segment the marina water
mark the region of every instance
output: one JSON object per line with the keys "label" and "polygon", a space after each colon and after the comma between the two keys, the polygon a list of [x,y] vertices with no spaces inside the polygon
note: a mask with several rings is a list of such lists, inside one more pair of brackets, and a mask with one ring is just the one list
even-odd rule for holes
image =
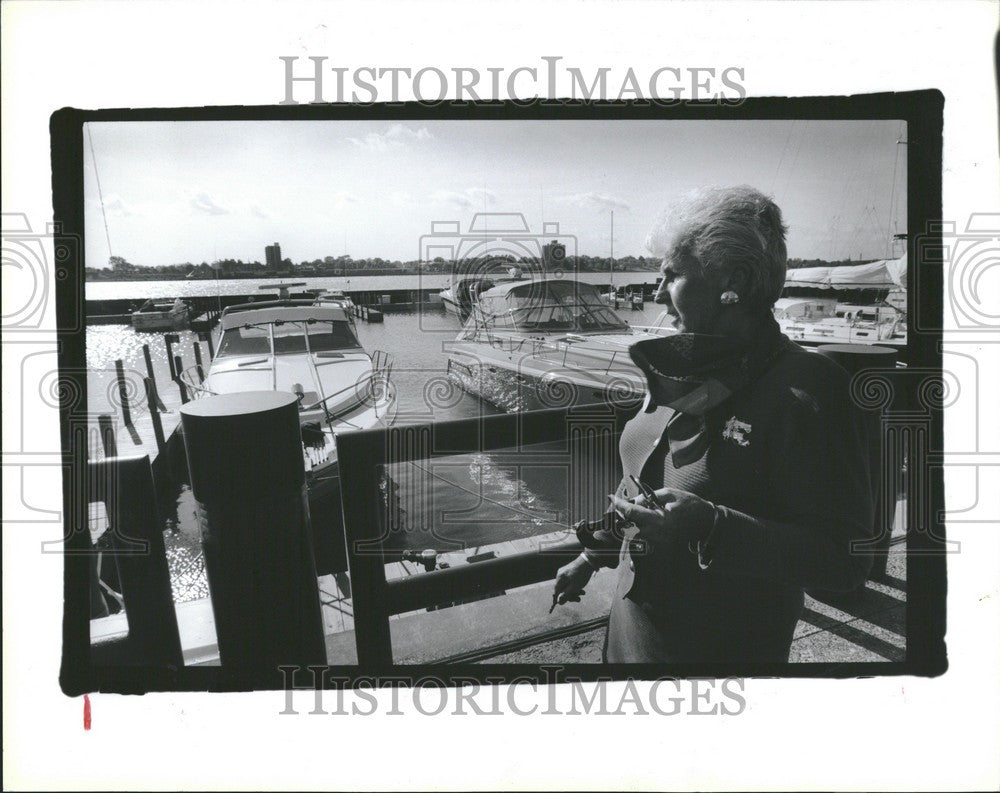
{"label": "marina water", "polygon": [[[510,455],[500,452],[455,456],[391,466],[389,474],[398,485],[405,532],[392,540],[393,547],[453,551],[463,547],[472,555],[482,546],[566,529],[568,479],[543,464],[512,462]],[[419,312],[387,313],[382,324],[358,322],[358,336],[366,351],[385,350],[393,359],[392,381],[398,402],[395,426],[497,414],[501,411],[462,391],[447,379],[446,345],[455,339],[462,325],[457,317],[436,308]],[[113,413],[116,396],[114,360],[121,359],[127,372],[145,373],[142,345],[148,344],[160,389],[173,388],[162,334],[140,333],[125,325],[100,325],[87,328],[88,410],[92,413]],[[177,486],[172,503],[160,504],[175,601],[180,602],[208,596],[193,498],[188,485]],[[216,294],[251,294],[274,281],[259,280],[152,282],[108,282],[87,284],[88,299],[166,298]],[[429,288],[426,277],[306,278],[309,288],[319,287],[361,290]],[[634,326],[652,325],[660,313],[659,306],[647,302],[643,311],[619,310],[620,316]],[[193,362],[194,332],[181,332],[181,343],[173,348],[189,367]],[[655,273],[615,273],[616,284],[654,282]],[[587,274],[581,280],[607,284],[607,275]],[[119,453],[128,455],[128,436],[119,439]],[[434,285],[442,287],[447,278],[442,274]],[[590,509],[601,509],[597,500]]]}

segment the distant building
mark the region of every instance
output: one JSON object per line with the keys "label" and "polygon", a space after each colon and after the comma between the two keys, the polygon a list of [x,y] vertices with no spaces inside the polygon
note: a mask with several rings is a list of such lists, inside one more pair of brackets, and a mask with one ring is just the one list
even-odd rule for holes
{"label": "distant building", "polygon": [[282,263],[280,244],[276,242],[272,245],[265,247],[266,266],[268,270],[277,271],[281,269]]}
{"label": "distant building", "polygon": [[561,269],[567,266],[566,257],[566,249],[565,245],[555,240],[545,243],[542,250],[543,268],[547,270]]}

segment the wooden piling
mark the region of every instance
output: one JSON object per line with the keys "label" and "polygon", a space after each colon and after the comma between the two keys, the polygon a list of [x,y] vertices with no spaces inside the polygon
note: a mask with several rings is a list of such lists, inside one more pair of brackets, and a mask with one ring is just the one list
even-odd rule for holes
{"label": "wooden piling", "polygon": [[175,355],[173,359],[173,368],[177,375],[175,379],[179,389],[182,404],[186,404],[190,398],[185,384],[179,375],[183,372],[183,363],[180,355]]}
{"label": "wooden piling", "polygon": [[179,374],[175,367],[175,357],[171,346],[179,340],[179,337],[175,334],[166,334],[163,336],[169,366],[171,379],[176,380]]}
{"label": "wooden piling", "polygon": [[105,458],[117,457],[117,446],[114,428],[111,415],[103,414],[98,416],[99,432],[104,452]]}
{"label": "wooden piling", "polygon": [[148,344],[143,344],[142,348],[148,376],[151,379],[155,382],[155,373],[152,362],[149,346]]}
{"label": "wooden piling", "polygon": [[123,423],[127,426],[132,426],[127,387],[124,372],[123,363],[121,359],[117,359],[115,362],[117,384],[120,402],[120,406]]}
{"label": "wooden piling", "polygon": [[149,403],[150,413],[157,411],[166,412],[166,408],[159,396],[156,384],[155,371],[151,360],[151,356],[148,344],[143,344],[143,353],[146,365],[148,375],[148,379],[152,381],[153,389],[154,401]]}
{"label": "wooden piling", "polygon": [[205,376],[202,358],[202,354],[199,340],[195,340],[193,347],[197,371],[200,383],[204,383]]}
{"label": "wooden piling", "polygon": [[201,400],[180,409],[192,492],[202,518],[203,553],[210,590],[222,669],[273,675],[280,664],[311,665],[327,663],[302,456],[297,399],[290,393],[267,391],[221,395]]}
{"label": "wooden piling", "polygon": [[147,405],[150,413],[158,453],[162,453],[165,443],[165,438],[159,408],[160,401],[157,392],[155,382],[152,378],[144,378],[144,384],[147,401]]}
{"label": "wooden piling", "polygon": [[207,344],[209,356],[209,360],[213,360],[215,354],[214,345],[212,339],[212,331],[207,331],[199,334],[199,338],[203,338]]}

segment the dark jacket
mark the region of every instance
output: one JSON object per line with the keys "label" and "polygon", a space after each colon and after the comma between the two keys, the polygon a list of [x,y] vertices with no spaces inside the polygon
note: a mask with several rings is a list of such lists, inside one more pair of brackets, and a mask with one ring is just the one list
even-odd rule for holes
{"label": "dark jacket", "polygon": [[630,555],[628,543],[606,531],[597,531],[588,542],[607,565],[618,567],[619,581],[610,618],[605,658],[611,662],[700,661],[786,661],[806,588],[849,590],[865,581],[872,558],[852,551],[852,542],[872,536],[873,500],[868,441],[869,418],[850,401],[849,374],[828,358],[795,347],[782,353],[761,377],[721,405],[707,453],[695,463],[674,469],[662,432],[673,410],[661,406],[651,413],[639,413],[626,427],[619,446],[625,477],[620,491],[636,496],[627,475],[633,473],[655,488],[667,486],[697,494],[720,507],[712,564],[704,571],[684,541],[650,543],[643,555]]}

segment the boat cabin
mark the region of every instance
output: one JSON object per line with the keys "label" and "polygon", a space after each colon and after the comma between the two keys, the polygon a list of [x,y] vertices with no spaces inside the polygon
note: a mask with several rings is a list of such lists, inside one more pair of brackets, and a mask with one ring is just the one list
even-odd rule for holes
{"label": "boat cabin", "polygon": [[837,301],[828,299],[787,298],[779,298],[773,306],[773,313],[776,319],[803,320],[816,320],[836,317]]}
{"label": "boat cabin", "polygon": [[303,300],[301,306],[289,305],[292,301],[282,301],[274,305],[260,304],[227,308],[221,319],[222,334],[216,357],[255,355],[317,354],[321,357],[325,354],[343,351],[362,351],[362,346],[357,337],[350,316],[343,308],[333,305],[321,306]]}
{"label": "boat cabin", "polygon": [[603,301],[596,287],[589,284],[570,281],[528,281],[519,283],[502,284],[482,293],[471,318],[460,338],[473,338],[480,328],[530,335],[577,333],[630,333],[629,325],[618,317]]}

